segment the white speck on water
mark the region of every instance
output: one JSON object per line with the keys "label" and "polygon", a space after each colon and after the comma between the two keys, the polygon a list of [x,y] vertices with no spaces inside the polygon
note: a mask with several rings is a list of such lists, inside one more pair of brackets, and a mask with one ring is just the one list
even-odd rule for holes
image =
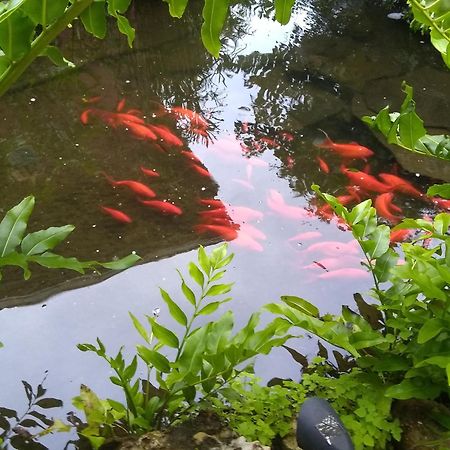
{"label": "white speck on water", "polygon": [[201,190],[201,191],[205,191],[206,189],[206,187],[202,187]]}
{"label": "white speck on water", "polygon": [[79,143],[75,143],[75,146],[78,147],[79,147]]}
{"label": "white speck on water", "polygon": [[122,239],[122,235],[121,237],[119,234],[118,239]]}
{"label": "white speck on water", "polygon": [[134,255],[136,255],[136,251],[133,250],[131,253]]}
{"label": "white speck on water", "polygon": [[420,177],[421,175],[418,173],[415,174],[416,177]]}
{"label": "white speck on water", "polygon": [[63,158],[61,156],[57,159],[62,160]]}
{"label": "white speck on water", "polygon": [[95,228],[96,226],[96,224],[93,224],[92,227]]}
{"label": "white speck on water", "polygon": [[125,80],[126,85],[127,84],[131,83],[131,81],[129,80]]}
{"label": "white speck on water", "polygon": [[154,113],[152,113],[152,118],[155,118],[156,116],[156,114]]}
{"label": "white speck on water", "polygon": [[35,102],[36,100],[37,99],[33,97],[31,98],[30,99],[31,102]]}
{"label": "white speck on water", "polygon": [[99,253],[101,251],[98,249],[96,249],[96,253]]}

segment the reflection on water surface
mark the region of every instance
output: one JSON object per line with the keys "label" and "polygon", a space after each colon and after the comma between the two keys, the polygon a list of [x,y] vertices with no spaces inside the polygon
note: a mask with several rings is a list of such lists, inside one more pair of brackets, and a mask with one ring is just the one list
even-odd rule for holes
{"label": "reflection on water surface", "polygon": [[[248,12],[237,6],[230,21],[235,27],[226,32],[223,58],[215,61],[204,52],[198,37],[198,13],[192,10],[182,22],[169,19],[163,5],[136,2],[131,18],[137,25],[136,49],[129,50],[120,35],[100,43],[79,36],[76,26],[60,39],[68,57],[80,63],[78,70],[42,79],[32,71],[27,84],[6,96],[0,106],[1,188],[3,213],[31,192],[38,198],[30,230],[71,223],[77,226],[63,252],[84,259],[106,260],[135,251],[149,262],[94,286],[60,294],[40,305],[1,311],[3,355],[10,368],[3,376],[13,386],[19,376],[39,382],[44,369],[50,369],[48,383],[56,395],[68,401],[83,381],[100,394],[112,395],[100,379],[106,378],[106,368],[76,351],[74,345],[101,336],[108,345],[135,344],[126,313],[131,309],[137,316],[159,305],[157,286],[163,284],[168,291],[174,282],[174,267],[184,267],[199,243],[207,244],[229,239],[236,257],[228,278],[236,281],[233,307],[240,323],[256,308],[287,293],[300,295],[318,304],[323,311],[338,312],[342,303],[350,303],[352,292],[368,290],[371,282],[360,263],[361,255],[350,235],[317,200],[310,186],[316,182],[323,190],[345,198],[349,205],[365,198],[379,199],[385,192],[369,177],[386,184],[379,174],[396,175],[422,194],[433,180],[405,172],[359,119],[361,115],[376,112],[391,98],[393,105],[400,100],[402,79],[414,85],[419,112],[433,130],[448,127],[441,117],[448,117],[450,76],[434,52],[403,24],[386,18],[387,12],[369,2],[318,2],[300,4],[291,25],[281,28],[256,9],[247,25]],[[62,290],[99,279],[71,281],[73,274],[36,270],[26,284],[15,271],[5,271],[0,292],[3,306],[42,301],[50,288],[56,285]],[[388,223],[403,215],[432,215],[439,209],[424,197],[397,189],[393,198],[382,196],[378,208]],[[351,145],[354,140],[375,154],[357,159],[324,144],[322,129],[335,143]],[[272,356],[286,372],[283,376],[298,376],[281,351]],[[140,182],[155,192],[155,196],[135,191],[120,181]],[[21,395],[15,387],[1,399],[2,404],[14,404]],[[187,113],[174,113],[173,107],[196,112],[207,122],[206,126]],[[280,376],[271,366],[261,365],[265,377]],[[101,206],[125,213],[132,221],[122,220]],[[150,202],[169,202],[182,212],[170,213],[165,205]],[[365,181],[358,182],[347,168],[357,169]],[[306,353],[314,353],[314,344],[301,340]],[[49,74],[55,70],[36,66]],[[144,172],[158,172],[159,178]]]}

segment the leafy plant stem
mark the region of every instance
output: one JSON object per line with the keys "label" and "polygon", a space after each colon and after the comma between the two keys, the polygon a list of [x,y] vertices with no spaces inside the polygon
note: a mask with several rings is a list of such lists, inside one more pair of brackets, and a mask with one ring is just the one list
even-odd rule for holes
{"label": "leafy plant stem", "polygon": [[12,84],[16,82],[23,73],[28,67],[63,30],[91,4],[95,0],[75,0],[72,4],[59,19],[47,28],[43,30],[41,34],[33,41],[30,51],[17,61],[13,62],[2,75],[0,78],[0,97],[6,92]]}
{"label": "leafy plant stem", "polygon": [[425,6],[421,4],[420,0],[409,0],[410,4],[420,10],[422,14],[426,16],[429,22],[429,26],[433,28],[440,34],[442,38],[446,40],[450,43],[450,42],[446,33],[437,23],[435,18],[434,18],[429,14],[428,10],[432,9],[440,1],[437,0],[430,5]]}

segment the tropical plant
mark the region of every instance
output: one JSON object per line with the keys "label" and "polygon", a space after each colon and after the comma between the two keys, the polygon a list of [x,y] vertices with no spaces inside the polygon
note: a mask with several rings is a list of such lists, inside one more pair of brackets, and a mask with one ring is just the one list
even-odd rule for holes
{"label": "tropical plant", "polygon": [[[393,229],[416,229],[419,234],[412,243],[403,243],[400,248],[406,262],[397,265],[399,256],[389,245],[390,228],[385,225],[378,225],[375,209],[371,207],[371,199],[359,204],[350,211],[339,203],[335,197],[327,194],[320,195],[351,228],[353,235],[358,241],[366,257],[366,265],[372,274],[375,286],[371,291],[378,305],[367,304],[360,295],[355,297],[360,314],[343,305],[341,316],[327,315],[321,316],[318,309],[304,299],[290,296],[281,297],[285,305],[272,304],[265,307],[271,312],[285,317],[292,324],[307,330],[334,345],[346,350],[354,357],[356,364],[367,372],[374,374],[387,386],[385,396],[398,399],[433,399],[450,393],[450,357],[448,352],[450,327],[450,239],[448,234],[450,214],[446,213],[437,214],[432,223],[422,219],[405,219]],[[418,245],[423,241],[431,242],[430,247]],[[390,287],[382,288],[384,282],[390,283]]]}
{"label": "tropical plant", "polygon": [[450,68],[450,9],[448,0],[408,0],[414,19],[410,26],[419,28],[423,31],[429,31],[432,45],[440,52],[446,65]]}
{"label": "tropical plant", "polygon": [[[25,235],[28,221],[34,207],[35,201],[34,196],[28,196],[7,212],[0,224],[0,268],[8,266],[15,266],[23,269],[24,279],[29,279],[31,275],[29,264],[34,263],[50,269],[68,269],[83,273],[87,269],[94,269],[100,266],[108,269],[121,270],[129,267],[137,262],[141,258],[133,253],[119,260],[109,262],[87,261],[80,261],[74,257],[68,258],[54,253],[53,249],[67,237],[74,229],[74,225],[66,225],[59,227],[52,227]],[[0,269],[0,281],[3,276]]]}
{"label": "tropical plant", "polygon": [[[252,314],[247,323],[239,332],[232,334],[234,324],[233,313],[229,310],[216,320],[201,325],[200,319],[213,313],[231,298],[207,301],[230,292],[232,284],[214,284],[225,275],[227,265],[231,262],[233,255],[227,255],[227,245],[222,245],[207,255],[202,246],[198,252],[198,264],[189,263],[189,275],[198,286],[198,290],[189,286],[180,272],[182,294],[192,309],[190,313],[164,290],[160,289],[161,295],[172,317],[183,329],[181,340],[173,331],[158,322],[159,309],[146,318],[149,328],[130,313],[133,324],[145,343],[138,346],[129,364],[125,360],[122,347],[114,357],[108,356],[101,340],[97,338],[97,344],[78,344],[79,350],[93,352],[105,360],[115,374],[110,377],[111,382],[123,389],[125,404],[111,399],[101,400],[88,388],[82,386],[80,396],[74,399],[74,405],[85,412],[87,426],[79,432],[89,440],[95,449],[121,430],[131,433],[141,433],[182,420],[198,408],[199,395],[204,400],[230,387],[226,386],[244,370],[251,370],[252,360],[256,355],[269,353],[273,347],[282,345],[292,336],[285,334],[291,325],[285,319],[276,318],[261,329],[255,330],[259,323],[259,313]],[[138,375],[138,361],[142,361],[148,376],[142,380]]]}
{"label": "tropical plant", "polygon": [[413,88],[403,81],[402,89],[406,96],[402,104],[399,112],[389,113],[389,105],[379,111],[376,116],[363,116],[362,120],[372,128],[381,133],[386,137],[388,143],[397,145],[405,149],[418,153],[431,156],[450,161],[450,135],[428,135],[423,125],[423,121],[417,114],[415,110],[415,102],[413,98]]}

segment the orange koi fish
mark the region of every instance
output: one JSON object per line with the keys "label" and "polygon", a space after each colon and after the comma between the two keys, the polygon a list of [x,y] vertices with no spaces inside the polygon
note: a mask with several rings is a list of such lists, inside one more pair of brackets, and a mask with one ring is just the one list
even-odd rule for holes
{"label": "orange koi fish", "polygon": [[225,207],[219,207],[221,208],[212,209],[198,212],[199,215],[203,217],[224,217],[229,218],[227,211]]}
{"label": "orange koi fish", "polygon": [[234,221],[239,223],[252,221],[257,220],[262,220],[264,216],[262,212],[248,207],[242,206],[230,206],[227,210],[229,214]]}
{"label": "orange koi fish", "polygon": [[101,96],[97,96],[93,97],[87,98],[82,98],[83,103],[92,104],[97,103],[101,100]]}
{"label": "orange koi fish", "polygon": [[205,205],[211,208],[221,208],[225,209],[225,206],[223,202],[219,199],[199,199],[198,202],[203,205]]}
{"label": "orange koi fish", "polygon": [[401,193],[409,195],[416,198],[420,198],[425,195],[416,188],[408,181],[396,175],[391,174],[387,173],[381,173],[377,176],[382,180],[390,187],[392,191]]}
{"label": "orange koi fish", "polygon": [[360,248],[358,243],[355,239],[346,243],[337,241],[325,241],[316,243],[309,246],[305,251],[309,253],[310,252],[320,252],[330,256],[338,256],[344,254],[351,254],[356,255],[360,253]]}
{"label": "orange koi fish", "polygon": [[238,235],[237,239],[233,240],[233,244],[254,251],[258,252],[262,252],[264,249],[262,245],[256,240],[251,236],[244,232],[240,231]]}
{"label": "orange koi fish", "polygon": [[318,157],[316,159],[319,165],[321,171],[327,174],[331,173],[330,172],[330,169],[328,165],[322,158]]}
{"label": "orange koi fish", "polygon": [[320,148],[324,148],[328,149],[342,157],[350,159],[365,159],[373,155],[374,153],[373,151],[355,142],[348,143],[344,144],[340,144],[333,142],[325,131],[321,130],[325,135],[325,139],[320,143],[315,143],[316,146]]}
{"label": "orange koi fish", "polygon": [[153,178],[160,177],[160,174],[154,169],[149,169],[142,166],[141,165],[140,169],[146,176],[153,177]]}
{"label": "orange koi fish", "polygon": [[[392,202],[394,194],[390,192],[379,195],[375,200],[374,205],[376,210],[379,215],[393,223],[398,223],[401,219],[401,217],[395,215],[392,211],[394,210]],[[400,208],[396,207],[394,211],[402,212]]]}
{"label": "orange koi fish", "polygon": [[295,165],[295,161],[293,157],[289,155],[286,158],[286,164],[287,168],[291,170],[294,166]]}
{"label": "orange koi fish", "polygon": [[104,206],[100,206],[100,209],[105,213],[109,215],[115,219],[117,221],[123,223],[131,223],[132,219],[126,214],[119,210],[111,208]]}
{"label": "orange koi fish", "polygon": [[353,184],[359,186],[363,189],[367,191],[372,191],[380,193],[384,193],[390,190],[390,187],[384,184],[379,181],[373,176],[360,171],[352,171],[345,167],[341,165],[341,173],[345,174]]}
{"label": "orange koi fish", "polygon": [[202,176],[212,178],[212,176],[210,172],[206,169],[198,165],[191,163],[193,164],[189,164],[189,167],[195,171]]}
{"label": "orange koi fish", "polygon": [[128,113],[111,113],[111,115],[116,123],[118,124],[116,125],[122,125],[127,126],[130,122],[132,123],[136,123],[141,125],[145,125],[145,121],[141,118],[127,112]]}
{"label": "orange koi fish", "polygon": [[125,98],[122,98],[118,103],[116,109],[117,112],[121,112],[125,106],[126,102]]}
{"label": "orange koi fish", "polygon": [[143,196],[148,198],[152,198],[156,197],[156,193],[150,188],[142,183],[132,180],[124,180],[116,181],[105,173],[103,174],[112,186],[125,186],[138,195]]}
{"label": "orange koi fish", "polygon": [[272,211],[284,217],[295,220],[299,220],[307,218],[311,216],[311,213],[302,207],[292,206],[285,203],[284,199],[280,193],[273,189],[271,189],[268,196],[267,200],[267,204]]}
{"label": "orange koi fish", "polygon": [[240,229],[240,225],[238,224],[233,223],[229,218],[223,217],[202,217],[201,222],[201,224],[214,225],[219,225],[229,227],[238,230]]}
{"label": "orange koi fish", "polygon": [[89,116],[91,112],[91,109],[87,109],[83,111],[82,112],[80,116],[80,121],[81,121],[83,125],[87,125],[89,120]]}
{"label": "orange koi fish", "polygon": [[313,239],[322,237],[322,233],[321,233],[317,231],[311,231],[307,232],[302,232],[288,239],[288,241],[300,241]]}
{"label": "orange koi fish", "polygon": [[392,231],[390,233],[390,243],[392,244],[396,243],[403,242],[412,234],[412,230],[408,229],[398,229],[400,230]]}
{"label": "orange koi fish", "polygon": [[199,114],[189,109],[175,106],[175,107],[170,108],[170,112],[174,113],[176,115],[180,118],[185,118],[189,120],[193,124],[199,128],[207,129],[209,126],[209,122],[205,119]]}
{"label": "orange koi fish", "polygon": [[220,236],[227,241],[231,241],[237,238],[238,234],[237,230],[231,227],[218,225],[199,224],[194,226],[195,231],[200,234],[206,233],[213,234]]}
{"label": "orange koi fish", "polygon": [[250,236],[250,237],[254,239],[265,240],[267,239],[267,236],[260,230],[259,229],[252,225],[247,223],[242,223],[244,224],[240,224],[240,230]]}
{"label": "orange koi fish", "polygon": [[173,135],[172,131],[165,126],[163,125],[147,125],[147,127],[153,131],[162,141],[169,145],[176,146],[182,146],[183,144],[182,140],[174,134]]}
{"label": "orange koi fish", "polygon": [[191,151],[184,150],[180,151],[180,155],[181,154],[188,159],[192,161],[197,164],[202,164],[202,161]]}
{"label": "orange koi fish", "polygon": [[369,273],[363,269],[351,268],[342,268],[340,269],[334,270],[320,274],[317,278],[324,279],[333,279],[340,278],[338,279],[357,278],[369,278]]}
{"label": "orange koi fish", "polygon": [[163,200],[162,201],[158,200],[142,200],[138,200],[143,204],[164,214],[169,215],[175,215],[177,216],[183,214],[183,211],[177,206],[167,201]]}
{"label": "orange koi fish", "polygon": [[440,208],[446,210],[450,210],[450,200],[443,199],[438,197],[429,197],[429,199],[432,203],[436,205]]}
{"label": "orange koi fish", "polygon": [[126,121],[122,123],[128,128],[128,129],[137,139],[144,140],[149,140],[153,141],[158,139],[155,133],[150,129],[146,126],[135,122]]}

